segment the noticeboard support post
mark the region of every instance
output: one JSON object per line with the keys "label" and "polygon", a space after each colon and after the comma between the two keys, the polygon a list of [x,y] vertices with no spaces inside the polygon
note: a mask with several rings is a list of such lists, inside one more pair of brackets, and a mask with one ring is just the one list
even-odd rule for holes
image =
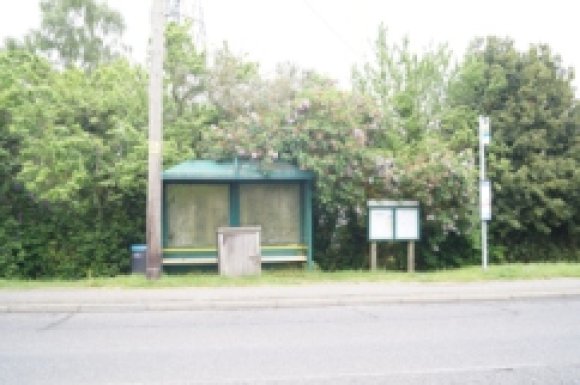
{"label": "noticeboard support post", "polygon": [[414,273],[415,271],[415,241],[411,239],[408,243],[407,254],[407,269],[408,273]]}
{"label": "noticeboard support post", "polygon": [[377,243],[373,241],[372,243],[371,241],[370,258],[370,267],[371,271],[376,271],[377,269]]}

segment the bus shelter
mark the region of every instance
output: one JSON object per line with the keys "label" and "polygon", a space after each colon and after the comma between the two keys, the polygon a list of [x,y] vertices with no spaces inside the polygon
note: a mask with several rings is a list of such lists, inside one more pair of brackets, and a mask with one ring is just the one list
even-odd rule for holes
{"label": "bus shelter", "polygon": [[190,160],[170,168],[163,172],[163,267],[178,266],[217,265],[217,232],[219,227],[261,226],[261,264],[284,263],[305,263],[312,268],[312,193],[313,173],[302,170],[290,164],[279,162],[264,167],[257,161],[226,161]]}

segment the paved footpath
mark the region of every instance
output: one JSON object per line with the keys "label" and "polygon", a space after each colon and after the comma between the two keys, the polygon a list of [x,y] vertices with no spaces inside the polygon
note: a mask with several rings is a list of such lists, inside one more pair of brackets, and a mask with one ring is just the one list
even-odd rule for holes
{"label": "paved footpath", "polygon": [[580,279],[549,279],[543,280],[494,281],[463,283],[337,283],[275,286],[229,287],[208,288],[204,287],[140,289],[88,288],[0,289],[0,313],[17,312],[112,312],[194,310],[264,308],[310,307],[352,305],[370,305],[374,304],[500,300],[580,297]]}

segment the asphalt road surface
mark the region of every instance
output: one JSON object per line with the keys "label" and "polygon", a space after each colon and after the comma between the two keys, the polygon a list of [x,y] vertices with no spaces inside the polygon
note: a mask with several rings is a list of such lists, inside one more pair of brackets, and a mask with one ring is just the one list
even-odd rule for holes
{"label": "asphalt road surface", "polygon": [[565,299],[358,306],[217,311],[187,311],[49,314],[41,313],[0,313],[0,384],[49,384],[68,385],[117,384],[121,385],[250,384],[419,384],[580,384],[580,298]]}

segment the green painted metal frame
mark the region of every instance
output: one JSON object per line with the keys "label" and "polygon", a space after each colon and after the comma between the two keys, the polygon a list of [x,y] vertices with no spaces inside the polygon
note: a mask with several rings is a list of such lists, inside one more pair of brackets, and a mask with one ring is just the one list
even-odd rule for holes
{"label": "green painted metal frame", "polygon": [[184,258],[196,265],[196,260],[205,261],[209,258],[217,262],[217,249],[213,248],[166,248],[168,241],[168,228],[169,220],[168,216],[166,186],[174,184],[219,184],[228,185],[229,197],[229,226],[240,226],[240,185],[244,183],[270,184],[281,183],[300,183],[300,219],[301,225],[300,238],[301,244],[276,246],[262,245],[262,256],[267,257],[281,257],[281,263],[284,257],[293,257],[306,256],[306,265],[309,270],[314,268],[313,255],[313,234],[312,211],[313,183],[313,175],[297,177],[271,179],[267,177],[261,179],[255,178],[247,179],[238,177],[237,173],[229,178],[205,178],[195,179],[187,178],[181,179],[171,178],[163,180],[163,213],[162,217],[163,241],[163,258]]}
{"label": "green painted metal frame", "polygon": [[233,227],[240,226],[240,183],[229,183],[229,225]]}
{"label": "green painted metal frame", "polygon": [[307,260],[307,266],[310,271],[314,268],[313,253],[313,240],[312,205],[313,189],[312,180],[308,180],[302,184],[304,191],[303,195],[304,197],[304,201],[302,205],[304,211],[303,226],[304,232],[302,241],[307,245],[308,249]]}

